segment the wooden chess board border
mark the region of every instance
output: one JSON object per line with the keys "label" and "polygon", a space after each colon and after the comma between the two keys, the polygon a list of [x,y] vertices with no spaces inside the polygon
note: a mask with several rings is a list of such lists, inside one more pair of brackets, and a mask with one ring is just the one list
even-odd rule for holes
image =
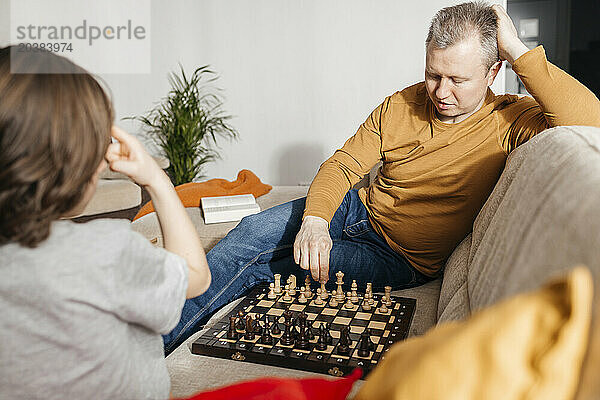
{"label": "wooden chess board border", "polygon": [[[227,330],[229,323],[229,316],[235,314],[240,310],[244,310],[248,307],[257,305],[261,301],[258,296],[269,292],[269,284],[262,284],[257,286],[232,310],[192,343],[191,350],[193,354],[246,362],[307,371],[336,376],[343,376],[348,374],[358,367],[363,369],[363,380],[377,364],[377,360],[369,362],[370,358],[364,359],[365,363],[356,362],[356,357],[334,357],[334,353],[325,353],[324,356],[330,356],[328,361],[314,360],[314,354],[320,354],[315,350],[311,350],[304,355],[296,354],[296,349],[278,346],[268,346],[257,343],[245,343],[239,340],[228,343],[226,347],[213,346],[217,341],[224,342],[213,335]],[[416,299],[396,296],[390,296],[395,303],[405,305],[402,318],[398,318],[393,322],[394,330],[393,337],[382,338],[379,334],[372,337],[378,337],[378,344],[384,344],[382,354],[395,342],[406,339],[416,309]],[[277,355],[271,354],[274,347],[283,351]],[[255,347],[264,347],[264,351],[251,350]],[[375,309],[367,313],[375,316]],[[391,313],[387,320],[397,314]],[[354,314],[364,311],[350,311]],[[340,305],[340,310],[344,309]],[[349,359],[353,360],[350,364]],[[355,334],[351,335],[356,338]]]}

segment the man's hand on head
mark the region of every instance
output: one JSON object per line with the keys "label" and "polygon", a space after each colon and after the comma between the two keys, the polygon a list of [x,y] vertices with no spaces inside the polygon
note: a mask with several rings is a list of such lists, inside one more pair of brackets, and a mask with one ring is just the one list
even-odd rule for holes
{"label": "man's hand on head", "polygon": [[511,19],[502,6],[495,5],[491,7],[496,12],[498,19],[498,24],[497,39],[499,55],[502,60],[507,60],[512,65],[514,61],[529,50],[519,38],[516,28]]}
{"label": "man's hand on head", "polygon": [[302,268],[310,271],[314,281],[327,282],[329,271],[329,255],[333,244],[329,233],[327,220],[314,216],[306,216],[303,221],[299,232],[296,237],[294,244],[294,260]]}

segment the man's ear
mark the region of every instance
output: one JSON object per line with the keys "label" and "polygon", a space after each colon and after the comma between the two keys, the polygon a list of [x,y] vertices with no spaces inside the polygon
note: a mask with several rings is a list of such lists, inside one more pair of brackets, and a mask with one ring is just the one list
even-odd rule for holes
{"label": "man's ear", "polygon": [[502,65],[502,61],[498,61],[492,65],[489,70],[488,73],[487,77],[488,81],[487,86],[491,86],[493,83]]}

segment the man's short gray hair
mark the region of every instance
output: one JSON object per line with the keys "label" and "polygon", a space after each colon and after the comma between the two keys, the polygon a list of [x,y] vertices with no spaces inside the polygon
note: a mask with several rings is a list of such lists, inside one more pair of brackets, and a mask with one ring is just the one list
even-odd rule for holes
{"label": "man's short gray hair", "polygon": [[495,62],[499,61],[499,57],[497,43],[497,16],[492,7],[484,2],[476,1],[478,2],[469,2],[449,7],[444,8],[437,12],[431,23],[426,41],[426,46],[443,49],[458,43],[474,35],[478,35],[480,40],[483,65],[489,69]]}

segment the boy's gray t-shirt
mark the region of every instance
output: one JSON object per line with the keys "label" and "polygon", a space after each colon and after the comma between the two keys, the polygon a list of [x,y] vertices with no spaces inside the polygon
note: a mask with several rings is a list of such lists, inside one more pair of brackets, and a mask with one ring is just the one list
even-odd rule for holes
{"label": "boy's gray t-shirt", "polygon": [[56,399],[165,399],[169,397],[170,381],[166,366],[161,335],[170,332],[179,321],[187,288],[187,265],[183,258],[152,245],[142,236],[131,230],[129,221],[103,219],[81,224],[59,220],[52,224],[50,237],[33,250],[16,244],[0,245],[0,398]]}

